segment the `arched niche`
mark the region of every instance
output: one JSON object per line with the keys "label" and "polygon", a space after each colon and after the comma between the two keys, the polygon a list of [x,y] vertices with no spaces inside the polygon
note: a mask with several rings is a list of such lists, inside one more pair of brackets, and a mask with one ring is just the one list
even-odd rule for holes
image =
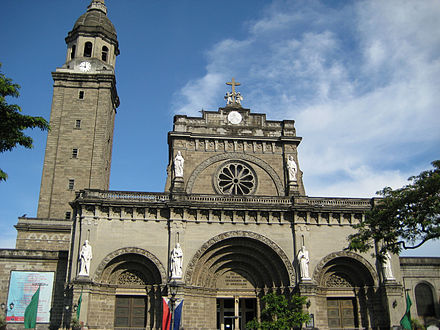
{"label": "arched niche", "polygon": [[369,286],[378,286],[378,276],[371,264],[360,255],[350,252],[341,251],[329,254],[320,261],[313,272],[313,280],[320,286],[325,287],[330,284],[337,285],[338,279],[339,276],[341,284],[344,283],[349,284],[354,287]]}
{"label": "arched niche", "polygon": [[229,288],[223,287],[225,277],[229,276],[230,281],[242,281],[244,288],[252,289],[261,288],[285,288],[293,285],[295,276],[293,267],[283,250],[275,243],[266,237],[252,232],[244,231],[234,231],[221,234],[209,240],[198,250],[189,263],[185,276],[185,283],[199,287],[224,290]]}
{"label": "arched niche", "polygon": [[147,251],[139,248],[130,247],[117,250],[107,255],[101,262],[94,274],[94,280],[97,282],[109,284],[120,285],[142,286],[143,285],[162,284],[166,283],[166,274],[165,269],[162,264],[154,255]]}

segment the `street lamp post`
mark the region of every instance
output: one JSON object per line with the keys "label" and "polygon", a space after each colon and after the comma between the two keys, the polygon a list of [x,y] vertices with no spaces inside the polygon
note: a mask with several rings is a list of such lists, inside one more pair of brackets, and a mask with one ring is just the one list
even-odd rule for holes
{"label": "street lamp post", "polygon": [[[171,330],[174,330],[174,312],[177,292],[178,292],[178,286],[176,282],[175,281],[171,281],[169,284],[170,291],[171,295],[170,301],[171,305]],[[178,330],[177,328],[176,330]]]}
{"label": "street lamp post", "polygon": [[65,305],[64,308],[65,308],[63,322],[63,327],[64,329],[68,329],[69,327],[70,322],[68,322],[68,318],[70,307],[69,305]]}

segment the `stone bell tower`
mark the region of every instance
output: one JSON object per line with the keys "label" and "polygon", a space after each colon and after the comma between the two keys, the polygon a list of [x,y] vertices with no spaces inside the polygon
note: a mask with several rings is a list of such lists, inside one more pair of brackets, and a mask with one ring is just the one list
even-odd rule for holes
{"label": "stone bell tower", "polygon": [[80,16],[66,38],[67,52],[66,60],[63,66],[52,73],[54,81],[54,87],[50,121],[51,128],[48,134],[39,200],[37,218],[71,219],[70,201],[74,200],[76,191],[86,188],[108,189],[109,182],[114,124],[116,108],[120,105],[116,88],[115,69],[116,56],[119,52],[116,30],[107,16],[107,9],[104,0],[92,0],[85,13]]}

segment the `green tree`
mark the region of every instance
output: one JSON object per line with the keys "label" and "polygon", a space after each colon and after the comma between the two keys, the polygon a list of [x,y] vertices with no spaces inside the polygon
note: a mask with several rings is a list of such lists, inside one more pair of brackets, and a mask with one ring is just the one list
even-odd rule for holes
{"label": "green tree", "polygon": [[387,187],[377,193],[384,197],[375,202],[371,210],[366,214],[365,221],[355,226],[357,233],[349,236],[349,249],[362,252],[366,252],[372,248],[376,248],[379,257],[383,256],[387,251],[397,254],[404,249],[415,249],[430,240],[440,238],[440,159],[432,162],[434,169],[424,171],[417,175],[409,178],[410,184],[395,190]]}
{"label": "green tree", "polygon": [[303,311],[303,307],[306,303],[307,297],[303,297],[298,295],[292,295],[289,300],[283,295],[278,295],[275,293],[269,293],[262,298],[262,300],[264,307],[261,313],[261,321],[259,322],[256,318],[246,324],[246,328],[253,329],[272,330],[291,329],[295,327],[301,327],[303,323],[307,322],[310,317],[307,312]]}
{"label": "green tree", "polygon": [[[25,135],[23,131],[28,128],[39,128],[44,131],[49,129],[49,124],[43,117],[35,117],[21,114],[21,107],[15,104],[8,104],[6,98],[7,97],[18,97],[20,86],[17,84],[13,83],[12,79],[8,78],[0,71],[0,153],[11,150],[18,145],[17,144],[26,148],[31,148],[33,147],[32,143],[33,141],[31,137]],[[7,178],[7,174],[0,169],[0,181],[5,181]]]}

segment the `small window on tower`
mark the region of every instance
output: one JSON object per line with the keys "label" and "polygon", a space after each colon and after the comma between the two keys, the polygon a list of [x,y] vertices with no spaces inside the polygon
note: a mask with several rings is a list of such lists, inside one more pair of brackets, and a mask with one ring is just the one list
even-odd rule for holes
{"label": "small window on tower", "polygon": [[66,212],[65,214],[65,218],[66,220],[70,220],[71,218],[71,212]]}
{"label": "small window on tower", "polygon": [[86,42],[84,48],[84,57],[91,57],[92,55],[92,43],[90,42]]}
{"label": "small window on tower", "polygon": [[108,48],[105,46],[103,46],[102,49],[102,60],[106,62],[108,57]]}
{"label": "small window on tower", "polygon": [[81,120],[76,120],[75,124],[75,128],[79,129],[80,127],[81,129]]}
{"label": "small window on tower", "polygon": [[71,49],[71,59],[75,58],[76,49],[76,45],[73,45]]}
{"label": "small window on tower", "polygon": [[73,148],[72,151],[72,158],[78,158],[78,149],[77,148]]}
{"label": "small window on tower", "polygon": [[69,179],[68,188],[69,190],[73,190],[74,188],[74,179]]}
{"label": "small window on tower", "polygon": [[84,99],[84,91],[79,91],[79,99]]}

